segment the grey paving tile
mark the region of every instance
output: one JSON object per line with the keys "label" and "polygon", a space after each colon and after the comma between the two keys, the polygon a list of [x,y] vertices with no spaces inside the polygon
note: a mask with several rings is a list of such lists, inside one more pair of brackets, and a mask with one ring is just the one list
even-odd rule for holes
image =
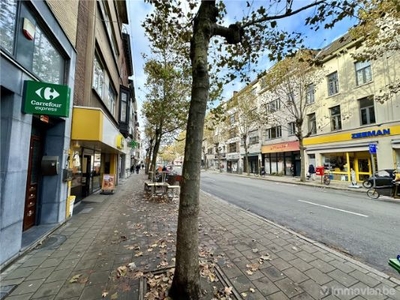
{"label": "grey paving tile", "polygon": [[46,297],[53,298],[54,298],[63,285],[64,283],[64,281],[54,281],[56,282],[46,283],[42,284],[40,287],[31,298],[32,299],[45,299]]}
{"label": "grey paving tile", "polygon": [[252,282],[261,293],[263,296],[267,296],[275,293],[281,290],[269,279],[267,277],[263,277],[253,281]]}
{"label": "grey paving tile", "polygon": [[275,267],[281,271],[282,271],[291,267],[292,267],[291,265],[284,260],[280,258],[276,259],[274,259],[269,262]]}
{"label": "grey paving tile", "polygon": [[51,276],[50,276],[46,279],[46,283],[55,282],[53,281],[67,280],[68,278],[72,278],[71,271],[72,273],[72,268],[66,268],[68,269],[64,269],[55,271],[52,272]]}
{"label": "grey paving tile", "polygon": [[290,261],[296,259],[296,256],[292,253],[287,250],[283,250],[281,251],[276,253],[276,255],[280,257],[281,258],[286,261]]}
{"label": "grey paving tile", "polygon": [[272,266],[265,269],[261,270],[262,273],[266,275],[269,279],[275,282],[276,281],[285,278],[285,276],[282,271],[279,270],[273,266]]}
{"label": "grey paving tile", "polygon": [[50,267],[48,268],[39,268],[37,269],[29,275],[26,279],[27,280],[45,279],[46,278],[50,276],[55,268],[56,267]]}
{"label": "grey paving tile", "polygon": [[37,267],[38,266],[31,266],[29,267],[21,268],[21,267],[14,270],[13,271],[13,272],[6,275],[2,274],[4,277],[1,279],[4,280],[8,280],[20,278],[25,278],[31,274]]}
{"label": "grey paving tile", "polygon": [[320,299],[323,295],[321,287],[321,285],[317,284],[314,280],[310,279],[308,280],[303,282],[298,285],[308,294],[315,299]]}
{"label": "grey paving tile", "polygon": [[340,270],[335,270],[327,274],[328,275],[337,281],[342,284],[346,287],[349,287],[353,285],[359,281],[353,277],[352,276],[345,273]]}
{"label": "grey paving tile", "polygon": [[279,292],[275,293],[271,295],[267,296],[267,298],[265,299],[272,300],[288,300],[289,298],[282,292]]}
{"label": "grey paving tile", "polygon": [[288,278],[284,278],[284,279],[276,281],[275,283],[285,295],[289,298],[291,298],[304,292],[300,286]]}
{"label": "grey paving tile", "polygon": [[252,282],[248,277],[244,275],[242,275],[232,278],[230,278],[230,280],[232,284],[239,293],[245,292],[249,291],[250,288],[255,288],[255,287]]}
{"label": "grey paving tile", "polygon": [[309,277],[295,268],[293,267],[290,268],[283,271],[283,273],[290,279],[294,282],[298,284],[309,279]]}
{"label": "grey paving tile", "polygon": [[37,279],[39,280],[34,280],[26,281],[22,282],[18,287],[13,290],[10,295],[14,296],[16,295],[31,294],[36,292],[42,284],[44,281],[44,279]]}
{"label": "grey paving tile", "polygon": [[319,270],[324,273],[327,273],[332,271],[336,268],[326,262],[325,262],[320,259],[318,259],[311,262],[309,263],[313,266]]}
{"label": "grey paving tile", "polygon": [[315,268],[312,269],[310,269],[304,272],[306,275],[312,279],[317,283],[321,285],[323,285],[331,281],[332,279],[333,278],[323,273],[319,270]]}
{"label": "grey paving tile", "polygon": [[291,263],[292,265],[302,272],[306,272],[305,271],[310,269],[314,267],[313,266],[299,258],[297,258],[291,261]]}
{"label": "grey paving tile", "polygon": [[370,287],[374,287],[381,283],[380,282],[374,278],[363,273],[358,270],[356,270],[348,274]]}
{"label": "grey paving tile", "polygon": [[349,273],[354,271],[354,269],[349,265],[337,260],[333,260],[328,263],[345,273]]}
{"label": "grey paving tile", "polygon": [[297,253],[296,252],[296,256],[309,263],[317,259],[316,255],[315,254],[317,253],[310,254],[309,252],[305,251],[301,251]]}

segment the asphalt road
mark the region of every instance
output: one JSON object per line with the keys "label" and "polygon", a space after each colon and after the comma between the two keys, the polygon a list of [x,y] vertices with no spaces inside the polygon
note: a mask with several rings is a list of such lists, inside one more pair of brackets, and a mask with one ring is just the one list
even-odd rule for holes
{"label": "asphalt road", "polygon": [[364,193],[330,189],[267,181],[222,174],[203,172],[201,178],[201,189],[206,192],[245,209],[321,243],[350,255],[356,259],[386,273],[395,274],[393,269],[388,266],[387,260],[400,254],[400,204],[369,199]]}

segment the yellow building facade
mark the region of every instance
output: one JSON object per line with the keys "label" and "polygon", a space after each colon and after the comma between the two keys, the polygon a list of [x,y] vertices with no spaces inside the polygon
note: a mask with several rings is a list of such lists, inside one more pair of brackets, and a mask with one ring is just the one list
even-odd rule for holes
{"label": "yellow building facade", "polygon": [[323,166],[331,171],[334,180],[351,181],[350,174],[352,168],[356,174],[356,180],[360,182],[372,174],[372,167],[374,162],[376,170],[383,169],[400,169],[400,93],[392,94],[386,101],[377,101],[378,97],[387,91],[389,85],[399,80],[400,76],[397,71],[400,66],[400,53],[391,52],[376,60],[362,62],[358,62],[351,56],[358,51],[363,51],[362,47],[356,49],[354,42],[347,34],[321,51],[317,56],[323,63],[326,79],[316,86],[315,93],[315,103],[313,109],[307,117],[306,128],[316,127],[312,135],[304,141],[307,163],[317,166]]}

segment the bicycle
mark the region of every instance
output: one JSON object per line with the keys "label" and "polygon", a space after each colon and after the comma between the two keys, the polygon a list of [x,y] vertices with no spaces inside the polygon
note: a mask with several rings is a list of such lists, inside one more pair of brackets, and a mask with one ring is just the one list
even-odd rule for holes
{"label": "bicycle", "polygon": [[395,194],[394,184],[390,184],[392,185],[388,185],[378,186],[372,187],[367,190],[367,195],[372,199],[377,199],[382,195],[382,191],[381,193],[380,190],[384,190],[387,192],[383,192],[383,195],[388,195],[386,196],[394,197],[395,196],[394,192]]}
{"label": "bicycle", "polygon": [[331,180],[330,177],[330,175],[328,174],[324,174],[323,178],[323,182],[325,185],[329,185]]}

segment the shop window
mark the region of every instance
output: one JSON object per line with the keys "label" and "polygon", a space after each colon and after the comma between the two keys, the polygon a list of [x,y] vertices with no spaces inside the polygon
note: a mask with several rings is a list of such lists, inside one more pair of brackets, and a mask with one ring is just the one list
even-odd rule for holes
{"label": "shop window", "polygon": [[289,137],[291,135],[295,135],[296,131],[296,123],[294,122],[289,122],[288,125],[288,133]]}
{"label": "shop window", "polygon": [[117,58],[119,54],[117,45],[114,33],[113,32],[113,27],[112,29],[113,24],[111,20],[110,19],[110,14],[108,9],[105,4],[107,1],[106,2],[102,1],[98,1],[100,9],[102,15],[102,19],[103,23],[106,28],[107,35],[109,40],[114,57],[117,59]]}
{"label": "shop window", "polygon": [[308,132],[312,133],[310,134],[315,134],[317,133],[316,126],[316,117],[315,113],[314,113],[307,115],[308,121]]}
{"label": "shop window", "polygon": [[355,63],[356,81],[357,86],[365,84],[371,81],[372,81],[371,63],[368,61],[364,61],[366,62],[357,62]]}
{"label": "shop window", "polygon": [[4,0],[0,2],[0,43],[1,47],[11,54],[13,53],[14,42],[15,38],[15,31],[17,16],[17,0]]}
{"label": "shop window", "polygon": [[327,76],[328,88],[328,96],[331,96],[338,93],[339,91],[338,73],[337,72],[333,72],[335,73],[332,73]]}
{"label": "shop window", "polygon": [[372,97],[367,97],[359,100],[360,110],[360,115],[361,125],[373,124],[376,123],[375,117],[374,106],[374,101]]}
{"label": "shop window", "polygon": [[309,104],[313,104],[315,101],[315,85],[313,84],[311,84],[306,87],[306,103]]}
{"label": "shop window", "polygon": [[331,121],[331,130],[333,131],[342,129],[341,118],[341,114],[340,107],[339,105],[331,108],[330,107]]}
{"label": "shop window", "polygon": [[277,127],[273,127],[266,130],[266,140],[269,140],[281,137],[282,135],[282,131],[281,126],[275,126]]}

